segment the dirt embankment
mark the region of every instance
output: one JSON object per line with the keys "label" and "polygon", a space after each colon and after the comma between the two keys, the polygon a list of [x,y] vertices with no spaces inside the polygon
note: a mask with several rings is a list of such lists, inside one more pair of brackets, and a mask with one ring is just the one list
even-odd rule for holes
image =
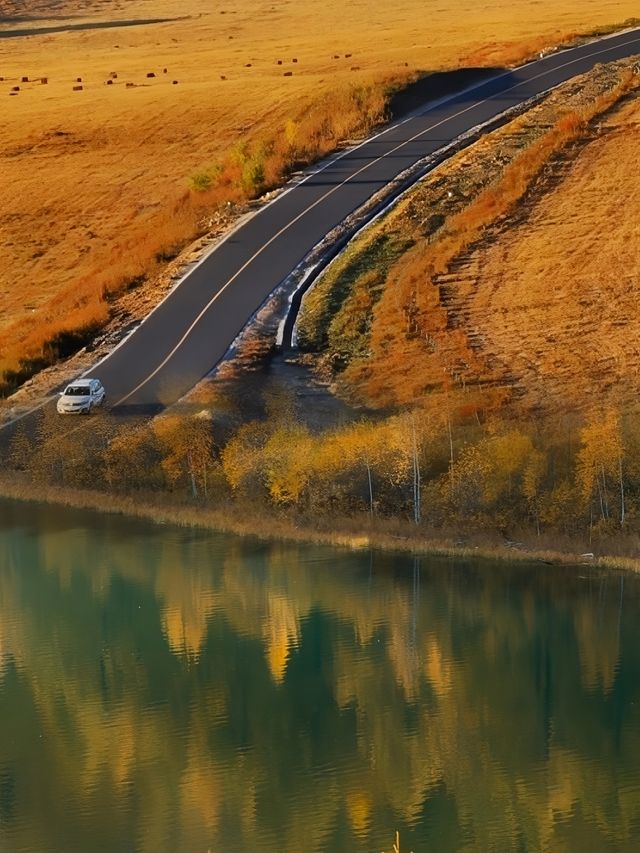
{"label": "dirt embankment", "polygon": [[[640,260],[637,231],[640,179],[636,166],[640,113],[637,66],[633,61],[597,68],[591,75],[568,83],[535,108],[452,159],[414,189],[385,218],[366,231],[332,267],[306,299],[299,333],[305,347],[321,352],[318,363],[335,376],[343,393],[378,406],[407,403],[442,386],[443,378],[462,387],[482,389],[497,401],[516,401],[527,410],[585,409],[594,401],[622,405],[635,399],[639,364],[637,290]],[[501,209],[506,177],[515,164],[563,122],[572,131],[566,144],[553,151],[510,208]],[[449,250],[461,231],[460,221],[482,199],[480,227],[458,251]],[[596,103],[604,103],[622,80],[627,80],[615,105],[584,123]]]}
{"label": "dirt embankment", "polygon": [[457,326],[466,330],[472,345],[499,382],[508,383],[526,404],[538,408],[578,408],[592,405],[595,400],[624,406],[637,399],[640,367],[640,233],[640,172],[634,167],[640,142],[640,100],[636,94],[596,125],[578,147],[555,158],[524,203],[470,251],[460,256],[451,271],[438,279],[447,312]]}

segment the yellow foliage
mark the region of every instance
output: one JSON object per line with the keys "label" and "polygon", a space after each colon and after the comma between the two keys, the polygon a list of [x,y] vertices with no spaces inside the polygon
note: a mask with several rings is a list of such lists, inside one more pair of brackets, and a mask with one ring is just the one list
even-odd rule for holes
{"label": "yellow foliage", "polygon": [[590,421],[580,432],[581,447],[578,454],[577,467],[577,479],[583,499],[588,500],[593,493],[598,477],[603,476],[609,476],[615,479],[619,475],[623,451],[619,417],[615,412],[609,411],[599,415],[593,415]]}
{"label": "yellow foliage", "polygon": [[314,464],[314,440],[305,427],[293,424],[279,428],[270,436],[264,448],[264,476],[269,495],[276,504],[296,503],[309,480]]}
{"label": "yellow foliage", "polygon": [[113,438],[105,452],[105,474],[108,485],[123,487],[135,488],[148,481],[149,474],[148,465],[149,454],[153,446],[152,434],[147,429],[124,429]]}
{"label": "yellow foliage", "polygon": [[260,470],[259,461],[268,436],[267,428],[262,422],[254,421],[243,425],[226,445],[222,453],[222,465],[224,474],[229,484],[233,490],[240,490],[248,479],[252,478]]}
{"label": "yellow foliage", "polygon": [[524,492],[523,479],[528,469],[530,478],[537,459],[530,436],[513,429],[504,432],[487,435],[476,444],[464,448],[454,466],[453,482],[456,501],[473,509],[489,508],[501,500],[518,496],[520,492]]}
{"label": "yellow foliage", "polygon": [[346,797],[346,807],[349,821],[355,833],[361,837],[365,836],[370,826],[372,810],[372,805],[371,798],[368,792],[363,790],[348,790]]}
{"label": "yellow foliage", "polygon": [[535,449],[531,449],[523,473],[523,492],[526,498],[530,501],[534,501],[538,495],[542,478],[546,469],[547,461],[545,454]]}
{"label": "yellow foliage", "polygon": [[193,493],[197,492],[198,482],[206,492],[206,473],[212,462],[213,442],[210,414],[206,411],[199,415],[187,417],[176,415],[164,415],[154,420],[153,429],[162,456],[160,465],[169,483],[176,484],[182,477],[190,476]]}

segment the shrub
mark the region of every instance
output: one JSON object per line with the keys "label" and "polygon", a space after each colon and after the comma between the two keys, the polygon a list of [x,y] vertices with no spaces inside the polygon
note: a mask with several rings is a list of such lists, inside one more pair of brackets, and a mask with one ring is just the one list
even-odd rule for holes
{"label": "shrub", "polygon": [[190,188],[197,192],[204,192],[210,189],[213,183],[213,179],[210,173],[206,171],[202,171],[191,176],[190,181]]}
{"label": "shrub", "polygon": [[262,151],[258,151],[246,160],[242,168],[242,172],[241,181],[243,190],[249,198],[254,198],[260,195],[263,191],[265,187],[265,178],[264,155]]}

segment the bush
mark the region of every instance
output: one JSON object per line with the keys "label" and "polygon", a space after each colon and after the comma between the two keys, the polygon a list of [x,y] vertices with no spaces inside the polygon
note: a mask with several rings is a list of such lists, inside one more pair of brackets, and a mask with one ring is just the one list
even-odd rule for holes
{"label": "bush", "polygon": [[212,175],[206,171],[201,171],[191,176],[190,181],[190,188],[197,192],[205,192],[211,188],[213,181]]}
{"label": "bush", "polygon": [[260,195],[264,189],[265,181],[264,157],[262,152],[257,152],[246,161],[243,166],[241,179],[243,189],[249,198],[254,198]]}

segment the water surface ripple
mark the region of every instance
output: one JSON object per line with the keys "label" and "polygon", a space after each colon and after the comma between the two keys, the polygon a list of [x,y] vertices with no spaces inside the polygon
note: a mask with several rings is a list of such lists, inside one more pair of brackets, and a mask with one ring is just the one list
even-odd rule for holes
{"label": "water surface ripple", "polygon": [[9,853],[146,853],[390,851],[398,829],[403,851],[497,851],[638,851],[640,843],[640,578],[588,568],[420,558],[257,541],[54,508],[0,502],[0,849]]}

